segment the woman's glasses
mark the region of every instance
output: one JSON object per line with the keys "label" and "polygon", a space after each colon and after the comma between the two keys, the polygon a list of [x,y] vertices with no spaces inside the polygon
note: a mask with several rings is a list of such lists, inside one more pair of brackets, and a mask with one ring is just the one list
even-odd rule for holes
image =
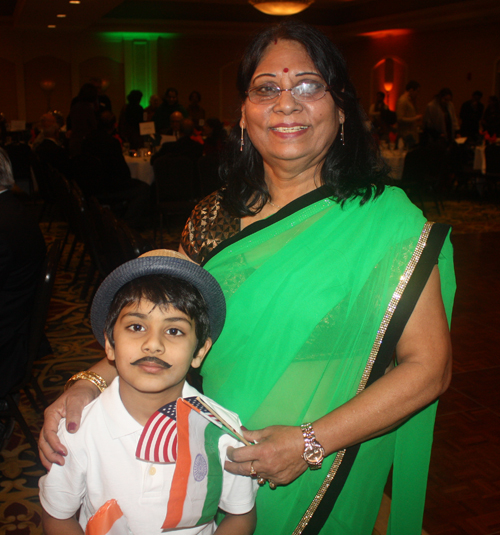
{"label": "woman's glasses", "polygon": [[324,97],[327,91],[329,91],[329,87],[317,81],[303,80],[291,89],[283,89],[273,82],[269,82],[249,89],[246,93],[250,101],[256,104],[263,104],[271,102],[281,96],[282,92],[286,91],[290,91],[295,100],[303,102],[309,102],[316,101]]}

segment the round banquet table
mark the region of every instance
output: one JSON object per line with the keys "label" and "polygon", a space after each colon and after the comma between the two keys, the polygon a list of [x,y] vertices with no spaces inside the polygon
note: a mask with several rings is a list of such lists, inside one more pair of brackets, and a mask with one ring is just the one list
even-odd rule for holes
{"label": "round banquet table", "polygon": [[150,162],[150,156],[143,156],[132,157],[128,155],[123,156],[130,170],[131,174],[131,178],[138,179],[150,185],[154,182],[154,170]]}
{"label": "round banquet table", "polygon": [[380,153],[383,159],[390,167],[390,171],[389,176],[394,180],[401,180],[403,172],[404,166],[404,162],[407,152],[406,150],[401,150],[397,149],[393,150],[387,149],[382,149]]}

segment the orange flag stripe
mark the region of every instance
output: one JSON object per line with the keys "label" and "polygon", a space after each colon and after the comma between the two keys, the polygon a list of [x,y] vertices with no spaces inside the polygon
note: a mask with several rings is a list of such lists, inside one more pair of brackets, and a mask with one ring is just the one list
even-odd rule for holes
{"label": "orange flag stripe", "polygon": [[[183,447],[181,451],[179,447],[176,464],[176,476],[171,487],[168,505],[167,517],[161,529],[168,529],[168,527],[175,526],[181,521],[183,513],[183,506],[185,501],[191,465],[191,456],[189,447]],[[177,444],[189,445],[189,426],[188,421],[191,410],[189,406],[184,403],[177,402],[177,429],[178,433],[177,440]]]}
{"label": "orange flag stripe", "polygon": [[108,501],[102,506],[99,509],[91,518],[87,524],[86,528],[85,535],[104,535],[110,531],[114,523],[121,518],[123,514],[116,500],[113,499]]}

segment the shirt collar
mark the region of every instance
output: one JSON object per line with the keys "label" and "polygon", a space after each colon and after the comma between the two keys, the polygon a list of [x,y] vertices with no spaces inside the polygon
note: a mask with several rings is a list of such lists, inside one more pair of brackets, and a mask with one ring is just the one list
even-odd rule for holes
{"label": "shirt collar", "polygon": [[[117,377],[100,396],[100,400],[102,407],[107,427],[113,439],[118,438],[136,433],[142,434],[143,426],[130,415],[121,401],[119,393],[119,378]],[[185,381],[182,393],[183,397],[199,396],[199,392]]]}

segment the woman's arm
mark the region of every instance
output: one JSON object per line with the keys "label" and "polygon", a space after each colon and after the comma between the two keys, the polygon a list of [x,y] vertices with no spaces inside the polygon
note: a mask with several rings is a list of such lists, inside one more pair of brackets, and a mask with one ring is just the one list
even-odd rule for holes
{"label": "woman's arm", "polygon": [[256,525],[256,509],[254,505],[252,510],[246,514],[236,515],[227,513],[215,532],[218,535],[253,535]]}
{"label": "woman's arm", "polygon": [[[439,272],[436,266],[423,291],[396,347],[398,365],[361,393],[334,411],[313,422],[316,438],[324,448],[327,455],[382,434],[397,426],[414,413],[439,397],[447,388],[451,379],[451,347],[448,325],[441,296]],[[250,461],[259,475],[278,484],[284,485],[294,480],[308,468],[301,456],[304,450],[304,441],[300,427],[274,426],[261,430],[245,432],[245,438],[259,443],[254,446],[228,450],[228,457],[235,462],[226,462],[226,469],[233,473],[248,475],[250,471]]]}
{"label": "woman's arm", "polygon": [[74,516],[68,519],[60,520],[55,518],[50,515],[42,508],[42,518],[44,534],[47,535],[84,535],[84,531]]}
{"label": "woman's arm", "polygon": [[[59,439],[57,433],[60,420],[65,417],[67,431],[74,434],[79,428],[83,408],[99,395],[99,389],[89,381],[79,380],[44,411],[44,424],[39,437],[39,452],[42,463],[48,471],[53,463],[64,465],[64,457],[68,452]],[[89,369],[95,372],[105,379],[108,386],[117,375],[115,367],[105,358]]]}

